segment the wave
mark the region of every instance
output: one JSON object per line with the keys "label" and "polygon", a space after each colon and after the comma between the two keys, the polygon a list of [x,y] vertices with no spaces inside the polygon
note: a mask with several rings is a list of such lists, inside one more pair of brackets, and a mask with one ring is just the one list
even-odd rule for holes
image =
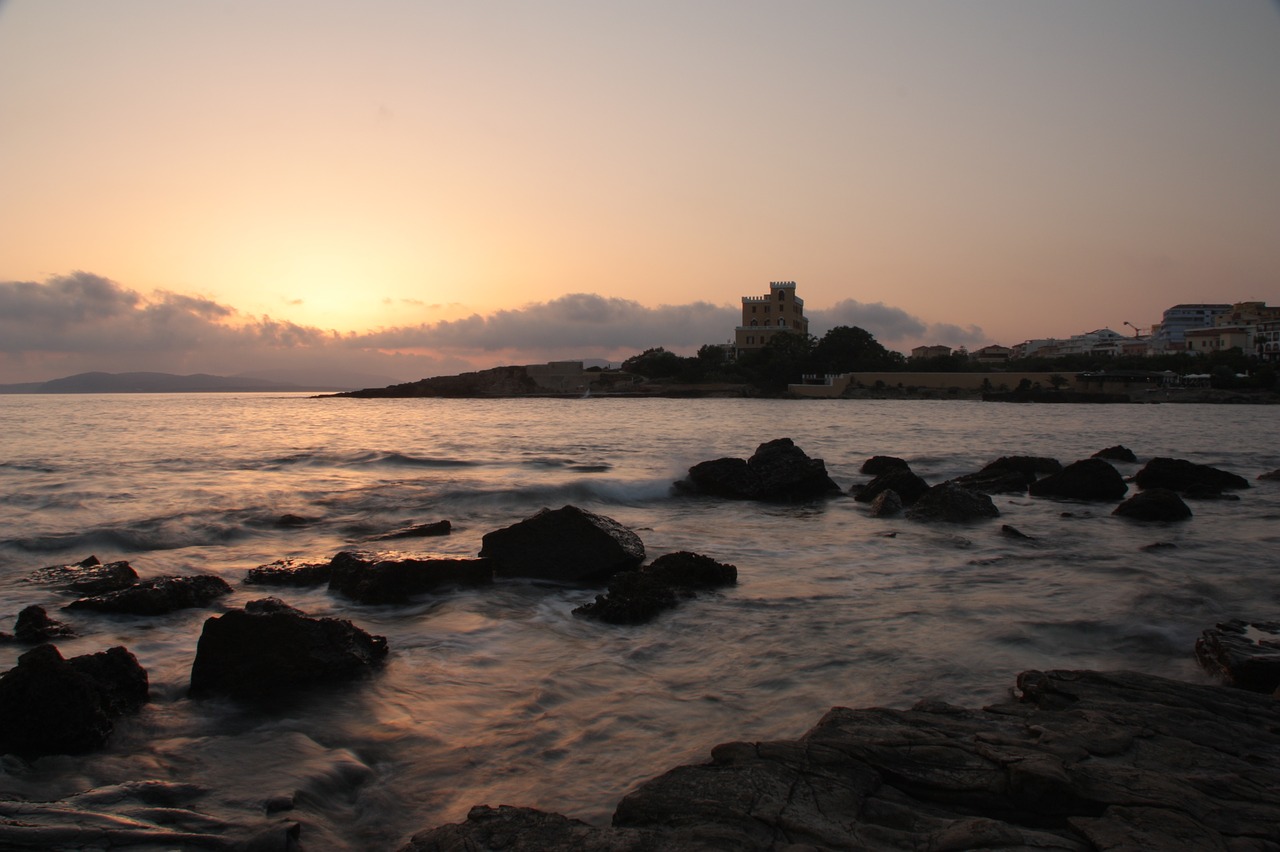
{"label": "wave", "polygon": [[4,541],[0,544],[29,552],[40,553],[95,551],[100,550],[123,553],[139,553],[148,551],[169,550],[198,546],[217,546],[230,544],[255,534],[253,527],[264,527],[275,524],[257,511],[244,510],[235,512],[182,513],[59,533],[50,533],[15,537]]}
{"label": "wave", "polygon": [[532,485],[506,489],[475,489],[447,491],[440,495],[440,503],[462,505],[506,505],[519,506],[531,504],[550,506],[555,505],[589,503],[593,504],[637,506],[667,499],[673,495],[673,485],[669,478],[648,480],[583,479],[551,485]]}
{"label": "wave", "polygon": [[239,466],[243,469],[279,469],[294,466],[421,468],[460,468],[481,466],[483,462],[473,460],[456,458],[422,457],[393,451],[360,451],[345,453],[315,450],[299,452],[277,457],[246,462]]}
{"label": "wave", "polygon": [[26,461],[0,461],[0,470],[12,470],[26,472],[44,473],[46,474],[59,472],[60,468],[49,462],[42,460],[28,460]]}

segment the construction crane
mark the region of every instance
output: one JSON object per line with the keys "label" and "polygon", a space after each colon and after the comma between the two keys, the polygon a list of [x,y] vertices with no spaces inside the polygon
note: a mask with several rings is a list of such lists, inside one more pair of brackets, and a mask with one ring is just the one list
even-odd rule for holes
{"label": "construction crane", "polygon": [[1135,333],[1134,335],[1136,339],[1141,336],[1141,329],[1140,329],[1128,321],[1124,321],[1123,324],[1133,329]]}

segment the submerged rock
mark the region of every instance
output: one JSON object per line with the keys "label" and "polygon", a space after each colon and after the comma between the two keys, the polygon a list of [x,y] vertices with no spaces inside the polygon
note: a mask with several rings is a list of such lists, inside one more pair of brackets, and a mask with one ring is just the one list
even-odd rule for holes
{"label": "submerged rock", "polygon": [[889,489],[880,492],[871,503],[869,510],[872,517],[888,517],[900,514],[904,508],[903,501],[896,491]]}
{"label": "submerged rock", "polygon": [[1142,521],[1175,521],[1189,519],[1192,515],[1191,510],[1176,492],[1161,488],[1154,488],[1142,491],[1130,497],[1116,507],[1112,514]]}
{"label": "submerged rock", "polygon": [[1122,445],[1117,445],[1095,452],[1093,458],[1130,463],[1136,463],[1138,460],[1132,450]]}
{"label": "submerged rock", "polygon": [[1055,459],[1047,457],[1023,456],[1003,456],[987,464],[977,472],[960,476],[951,481],[961,486],[988,494],[1011,493],[1025,493],[1029,485],[1034,482],[1042,475],[1058,473],[1062,470],[1061,464]]}
{"label": "submerged rock", "polygon": [[841,490],[828,475],[823,460],[810,458],[789,438],[779,438],[760,445],[750,459],[724,458],[699,463],[690,468],[686,479],[675,483],[682,490],[727,498],[769,501],[804,501],[837,493]]}
{"label": "submerged rock", "polygon": [[63,608],[138,615],[160,615],[184,609],[203,607],[233,591],[227,582],[215,575],[184,575],[159,577],[143,581],[121,590],[77,600],[68,604]]}
{"label": "submerged rock", "polygon": [[834,708],[799,740],[726,743],[713,749],[708,763],[678,767],[643,784],[619,802],[609,827],[594,828],[569,818],[525,808],[473,808],[465,822],[416,834],[401,852],[486,849],[607,852],[700,849],[773,850],[777,849],[884,850],[1038,849],[1077,852],[1105,849],[1273,849],[1280,841],[1280,709],[1266,696],[1126,672],[1031,671],[1017,677],[1020,696],[978,711],[927,701],[909,710]]}
{"label": "submerged rock", "polygon": [[1277,470],[1261,474],[1256,478],[1265,481],[1280,481],[1280,469]]}
{"label": "submerged rock", "polygon": [[594,601],[573,609],[574,614],[614,624],[638,624],[650,621],[663,611],[674,607],[684,598],[692,597],[695,591],[718,588],[736,583],[737,573],[736,565],[719,562],[704,555],[683,551],[664,555],[638,570],[620,572],[611,579],[605,594],[598,595]]}
{"label": "submerged rock", "polygon": [[17,754],[26,758],[57,754],[81,754],[101,748],[114,729],[114,719],[126,713],[136,712],[147,701],[149,686],[146,672],[126,648],[118,646],[103,652],[64,659],[55,645],[42,644],[20,656],[15,667],[0,677],[0,752]]}
{"label": "submerged rock", "polygon": [[903,459],[896,457],[876,455],[866,460],[860,468],[860,472],[874,477],[898,469],[910,469],[909,463]]}
{"label": "submerged rock", "polygon": [[300,562],[290,559],[283,559],[248,570],[243,582],[250,585],[258,585],[278,587],[307,587],[328,584],[331,574],[331,562]]}
{"label": "submerged rock", "polygon": [[494,578],[494,562],[485,558],[437,558],[419,559],[396,554],[344,551],[334,556],[330,564],[329,589],[355,601],[372,604],[405,603],[415,596],[454,586],[478,586],[492,583]]}
{"label": "submerged rock", "polygon": [[508,527],[490,532],[483,536],[480,557],[493,560],[494,570],[499,576],[524,577],[562,582],[577,582],[601,580],[639,565],[645,557],[644,545],[639,536],[615,520],[569,505],[556,510],[543,509],[534,515]]}
{"label": "submerged rock", "polygon": [[987,494],[966,488],[951,482],[944,482],[932,488],[915,503],[907,512],[906,516],[912,520],[933,521],[960,523],[999,516],[999,511]]}
{"label": "submerged rock", "polygon": [[38,570],[28,577],[31,581],[83,595],[96,595],[127,588],[138,581],[138,575],[127,561],[103,563],[95,556],[91,556],[77,564],[46,567]]}
{"label": "submerged rock", "polygon": [[1204,631],[1195,644],[1195,654],[1202,667],[1230,686],[1261,693],[1275,693],[1280,686],[1280,622],[1249,622],[1238,619],[1232,619]]}
{"label": "submerged rock", "polygon": [[910,506],[917,502],[930,488],[927,482],[907,468],[896,468],[875,477],[874,479],[862,486],[853,486],[854,499],[859,502],[871,503],[882,493],[889,491],[896,492],[903,506]]}
{"label": "submerged rock", "polygon": [[346,620],[333,618],[313,618],[273,597],[249,602],[242,608],[205,620],[191,671],[190,695],[194,698],[222,695],[249,702],[275,699],[318,684],[341,682],[365,675],[383,663],[388,651],[385,637],[370,634]]}
{"label": "submerged rock", "polygon": [[387,532],[375,537],[375,540],[391,540],[408,538],[448,536],[452,531],[452,523],[446,519],[434,522],[412,525]]}
{"label": "submerged rock", "polygon": [[39,644],[56,638],[73,637],[77,634],[71,627],[50,617],[44,609],[37,605],[29,605],[19,612],[15,626],[14,637],[17,641],[28,644]]}
{"label": "submerged rock", "polygon": [[1098,458],[1091,458],[1074,462],[1058,473],[1049,475],[1032,483],[1029,489],[1031,495],[1094,501],[1109,501],[1122,499],[1129,488],[1118,471],[1106,461]]}
{"label": "submerged rock", "polygon": [[1214,494],[1225,490],[1244,489],[1249,487],[1249,481],[1241,476],[1206,465],[1194,463],[1187,460],[1160,457],[1151,459],[1134,477],[1135,482],[1141,489],[1164,488],[1184,493]]}

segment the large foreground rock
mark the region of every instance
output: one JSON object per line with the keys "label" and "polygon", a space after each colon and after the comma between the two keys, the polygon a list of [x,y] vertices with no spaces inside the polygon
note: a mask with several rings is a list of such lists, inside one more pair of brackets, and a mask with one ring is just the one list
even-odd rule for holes
{"label": "large foreground rock", "polygon": [[578,582],[604,580],[620,571],[636,568],[645,558],[645,547],[639,536],[615,520],[569,505],[557,510],[544,509],[532,516],[511,526],[484,534],[480,557],[493,560],[494,569],[499,576],[535,578],[564,582]]}
{"label": "large foreground rock", "polygon": [[233,591],[226,581],[215,575],[184,575],[159,577],[139,582],[125,589],[76,600],[66,605],[65,609],[79,609],[100,612],[140,615],[160,615],[184,609],[204,607],[221,597],[229,594]]}
{"label": "large foreground rock", "polygon": [[79,754],[102,748],[114,728],[114,720],[122,714],[136,712],[148,699],[149,686],[147,674],[132,654],[120,645],[100,653],[64,659],[54,644],[43,644],[18,657],[17,666],[0,677],[0,753],[13,753],[27,758],[56,754]]}
{"label": "large foreground rock", "polygon": [[420,559],[394,554],[345,551],[334,556],[330,564],[329,589],[357,602],[375,604],[407,602],[415,596],[453,586],[478,586],[492,583],[494,578],[494,562],[484,558],[438,558]]}
{"label": "large foreground rock", "polygon": [[800,501],[814,499],[840,492],[840,488],[828,475],[823,460],[810,458],[789,438],[780,438],[761,444],[749,459],[723,458],[702,462],[690,468],[686,479],[675,484],[682,490],[729,498],[768,501]]}
{"label": "large foreground rock", "polygon": [[1249,481],[1243,477],[1211,466],[1194,463],[1184,459],[1158,457],[1150,460],[1134,477],[1135,482],[1141,489],[1164,488],[1192,495],[1214,495],[1226,490],[1244,489],[1249,487]]}
{"label": "large foreground rock", "polygon": [[223,695],[251,703],[278,698],[318,684],[340,682],[365,675],[383,663],[388,651],[385,637],[371,635],[345,619],[313,618],[273,597],[249,602],[244,608],[206,619],[191,670],[190,695],[195,698]]}
{"label": "large foreground rock", "polygon": [[414,852],[488,849],[608,852],[700,849],[967,850],[971,849],[1102,850],[1275,850],[1280,843],[1280,710],[1273,700],[1246,692],[1121,672],[1031,671],[1017,677],[1021,697],[978,711],[927,701],[910,710],[835,708],[799,740],[724,744],[713,749],[708,763],[680,767],[644,784],[619,802],[610,828],[594,828],[564,817],[522,808],[474,807],[465,822],[418,834],[404,849]]}
{"label": "large foreground rock", "polygon": [[1072,463],[1056,474],[1051,474],[1030,484],[1029,491],[1032,496],[1065,498],[1092,501],[1110,501],[1122,499],[1129,488],[1119,473],[1111,464],[1101,458],[1089,458]]}

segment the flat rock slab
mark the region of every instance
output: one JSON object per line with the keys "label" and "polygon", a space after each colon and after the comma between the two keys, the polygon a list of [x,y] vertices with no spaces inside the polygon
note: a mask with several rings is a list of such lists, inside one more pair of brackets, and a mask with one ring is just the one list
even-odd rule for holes
{"label": "flat rock slab", "polygon": [[76,600],[66,605],[65,609],[139,615],[160,615],[184,609],[204,607],[233,591],[227,582],[215,575],[184,575],[159,577],[139,582],[125,589]]}
{"label": "flat rock slab", "polygon": [[404,603],[419,595],[454,586],[477,586],[493,583],[495,563],[485,558],[418,558],[372,552],[344,551],[334,556],[330,563],[329,589],[352,600],[373,604]]}
{"label": "flat rock slab", "polygon": [[69,565],[49,566],[33,572],[28,579],[34,582],[83,595],[97,595],[126,588],[136,583],[140,577],[127,561],[102,563],[96,556],[90,556],[79,563]]}
{"label": "flat rock slab", "polygon": [[248,570],[243,582],[249,585],[258,585],[278,587],[309,587],[328,584],[331,576],[331,561],[317,562],[302,562],[291,559],[283,559]]}
{"label": "flat rock slab", "polygon": [[618,804],[611,828],[595,828],[562,816],[514,807],[474,808],[465,822],[417,834],[403,850],[625,850],[729,849],[946,850],[1007,848],[1049,850],[1173,849],[1274,850],[1280,843],[1280,708],[1270,698],[1224,687],[1197,685],[1126,672],[1032,671],[1018,676],[1019,698],[977,711],[929,701],[909,710],[835,708],[799,740],[726,744],[714,748],[709,763],[679,767],[638,787]]}

